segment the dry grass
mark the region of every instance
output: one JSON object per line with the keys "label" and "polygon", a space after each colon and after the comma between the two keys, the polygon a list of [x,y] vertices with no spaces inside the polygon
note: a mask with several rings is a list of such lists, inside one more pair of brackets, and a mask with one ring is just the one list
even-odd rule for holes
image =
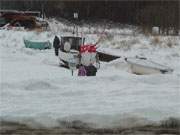
{"label": "dry grass", "polygon": [[125,129],[119,128],[106,128],[96,129],[88,127],[86,124],[81,122],[77,121],[70,123],[65,122],[63,127],[59,127],[47,128],[39,127],[34,128],[30,127],[27,125],[18,123],[1,121],[1,125],[0,132],[1,135],[65,135],[63,134],[70,135],[108,135],[133,135],[165,135],[163,134],[170,135],[179,135],[180,133],[179,129],[176,126],[172,128],[173,127],[163,127],[155,125],[144,126],[131,128],[123,128]]}
{"label": "dry grass", "polygon": [[178,41],[177,37],[169,36],[170,37],[157,36],[153,36],[150,41],[150,44],[156,46],[154,47],[168,48],[172,48],[178,45],[179,44]]}
{"label": "dry grass", "polygon": [[151,43],[152,45],[157,46],[161,44],[162,44],[161,38],[158,36],[154,36],[153,38],[152,36]]}
{"label": "dry grass", "polygon": [[180,119],[174,118],[172,117],[168,119],[161,122],[161,127],[168,128],[179,128],[180,131]]}
{"label": "dry grass", "polygon": [[165,42],[166,42],[166,43],[169,48],[173,48],[172,47],[180,45],[180,43],[178,43],[178,41],[176,37],[168,37]]}
{"label": "dry grass", "polygon": [[113,48],[118,49],[122,49],[120,50],[126,51],[131,50],[132,47],[137,44],[140,44],[139,38],[138,40],[136,37],[132,37],[134,38],[131,38],[128,40],[112,41],[111,44],[113,47]]}

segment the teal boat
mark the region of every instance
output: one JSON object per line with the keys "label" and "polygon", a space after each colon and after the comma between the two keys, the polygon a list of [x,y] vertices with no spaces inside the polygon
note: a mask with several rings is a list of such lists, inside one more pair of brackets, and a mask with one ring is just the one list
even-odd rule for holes
{"label": "teal boat", "polygon": [[24,43],[26,48],[41,49],[39,50],[47,49],[51,49],[52,46],[50,42],[49,41],[43,42],[36,41],[38,42],[34,41],[30,41],[26,39],[24,39]]}

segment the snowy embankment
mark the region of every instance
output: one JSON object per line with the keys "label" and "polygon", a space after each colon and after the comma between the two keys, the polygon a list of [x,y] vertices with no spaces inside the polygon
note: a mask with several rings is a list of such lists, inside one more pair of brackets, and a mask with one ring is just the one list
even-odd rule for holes
{"label": "snowy embankment", "polygon": [[[70,121],[77,120],[90,123],[95,127],[128,127],[141,125],[145,125],[152,122],[158,122],[170,117],[180,118],[180,37],[148,37],[140,34],[132,35],[114,34],[109,30],[100,44],[99,50],[122,56],[120,59],[107,63],[101,63],[101,67],[96,77],[77,77],[77,70],[72,78],[70,70],[58,67],[59,60],[54,54],[54,50],[37,50],[29,49],[24,47],[23,38],[28,37],[35,38],[39,40],[49,40],[52,42],[55,34],[61,36],[65,33],[69,35],[68,31],[60,31],[68,26],[58,23],[51,23],[51,25],[58,28],[48,32],[40,33],[28,32],[10,31],[0,30],[1,66],[0,114],[0,117],[4,120],[16,121],[35,126],[41,125],[46,126],[58,126],[60,120],[66,120]],[[124,61],[123,57],[133,57],[137,55],[145,57],[152,60],[170,67],[174,69],[174,73],[165,75],[159,74],[138,76],[130,73],[128,65]],[[99,36],[91,33],[84,36],[88,38],[86,42],[95,42]],[[123,30],[131,33],[131,29],[128,28]],[[117,31],[123,32],[121,29],[114,29]]]}

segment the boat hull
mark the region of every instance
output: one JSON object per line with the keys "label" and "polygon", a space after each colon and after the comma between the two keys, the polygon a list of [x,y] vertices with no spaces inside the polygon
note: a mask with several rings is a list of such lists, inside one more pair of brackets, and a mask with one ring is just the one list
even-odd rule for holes
{"label": "boat hull", "polygon": [[141,75],[146,74],[158,74],[162,72],[160,70],[147,67],[146,67],[139,65],[134,64],[130,64],[131,71],[132,73]]}
{"label": "boat hull", "polygon": [[77,66],[78,66],[80,62],[78,61],[80,61],[78,56],[78,52],[64,52],[60,50],[59,55],[59,57],[60,61],[65,62],[63,63],[67,64],[73,61]]}
{"label": "boat hull", "polygon": [[37,42],[31,41],[24,39],[24,43],[26,48],[39,49],[41,50],[46,49],[51,49],[51,45],[52,46],[50,42],[49,41],[45,42]]}
{"label": "boat hull", "polygon": [[171,73],[173,70],[168,67],[164,66],[159,64],[145,59],[141,59],[135,58],[134,59],[130,58],[131,59],[126,59],[126,61],[130,66],[131,72],[135,74],[143,75],[148,74],[158,74],[163,73],[161,74],[167,73]]}

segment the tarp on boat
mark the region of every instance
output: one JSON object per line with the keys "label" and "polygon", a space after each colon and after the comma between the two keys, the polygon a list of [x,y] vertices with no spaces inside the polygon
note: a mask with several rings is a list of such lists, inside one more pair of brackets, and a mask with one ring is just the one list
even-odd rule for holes
{"label": "tarp on boat", "polygon": [[114,60],[120,58],[120,56],[118,56],[110,54],[103,52],[97,51],[99,58],[100,61],[109,62]]}
{"label": "tarp on boat", "polygon": [[46,49],[51,49],[52,46],[50,42],[48,41],[43,42],[39,41],[32,41],[25,39],[24,38],[24,43],[26,48],[41,49],[39,50]]}

